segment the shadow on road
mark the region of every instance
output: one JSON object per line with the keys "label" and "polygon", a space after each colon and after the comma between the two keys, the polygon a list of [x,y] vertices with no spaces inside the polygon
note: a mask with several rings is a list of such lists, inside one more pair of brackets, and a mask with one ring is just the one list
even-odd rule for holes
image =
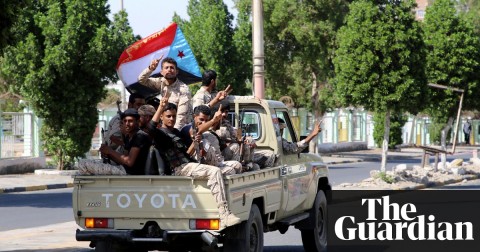
{"label": "shadow on road", "polygon": [[4,194],[0,194],[0,207],[24,207],[47,208],[72,208],[72,192],[63,192],[61,193],[45,193],[23,194],[10,194],[6,193]]}
{"label": "shadow on road", "polygon": [[8,252],[87,252],[94,251],[93,249],[77,248],[61,248],[55,249],[49,248],[51,249],[32,249],[24,250],[26,249],[16,250],[3,250],[1,251]]}

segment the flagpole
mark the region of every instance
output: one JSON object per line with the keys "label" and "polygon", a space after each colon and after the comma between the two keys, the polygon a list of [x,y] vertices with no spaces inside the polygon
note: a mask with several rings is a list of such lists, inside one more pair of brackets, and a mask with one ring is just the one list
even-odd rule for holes
{"label": "flagpole", "polygon": [[252,8],[253,16],[252,28],[253,30],[252,36],[253,42],[253,74],[254,96],[261,99],[265,98],[264,97],[264,73],[265,75],[264,66],[264,55],[263,22],[263,13],[262,0],[253,0]]}
{"label": "flagpole", "polygon": [[[126,89],[124,84],[120,81],[121,89],[121,97],[122,101],[121,105],[123,110],[126,110],[128,106],[127,105]],[[124,7],[123,0],[120,0],[120,6],[121,11],[124,11]]]}

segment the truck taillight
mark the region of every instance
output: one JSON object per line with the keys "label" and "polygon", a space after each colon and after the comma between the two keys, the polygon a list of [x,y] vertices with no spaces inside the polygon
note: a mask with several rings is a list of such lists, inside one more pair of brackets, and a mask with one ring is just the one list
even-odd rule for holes
{"label": "truck taillight", "polygon": [[219,219],[193,219],[189,221],[189,223],[190,229],[195,230],[218,230],[220,225],[220,223]]}
{"label": "truck taillight", "polygon": [[88,228],[113,228],[113,219],[105,218],[86,218],[85,221],[85,227]]}

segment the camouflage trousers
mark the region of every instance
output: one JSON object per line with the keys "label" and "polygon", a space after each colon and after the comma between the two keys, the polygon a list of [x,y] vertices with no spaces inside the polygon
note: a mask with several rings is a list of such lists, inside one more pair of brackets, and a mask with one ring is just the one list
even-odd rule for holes
{"label": "camouflage trousers", "polygon": [[[243,144],[243,148],[242,153],[241,152],[241,148],[240,144],[236,143],[231,143],[224,149],[222,153],[225,158],[225,160],[233,160],[241,162],[245,164],[249,163],[253,161],[254,151],[254,147],[250,147],[255,144],[255,139],[254,141],[251,137],[247,137],[245,141],[245,144]],[[241,154],[243,154],[243,159],[241,155]]]}
{"label": "camouflage trousers", "polygon": [[197,163],[190,162],[182,165],[175,168],[175,176],[187,176],[195,178],[204,178],[208,179],[207,184],[218,205],[225,204],[227,203],[226,195],[224,186],[224,182],[222,174],[221,169],[215,166],[208,165]]}
{"label": "camouflage trousers", "polygon": [[276,156],[272,150],[257,150],[254,154],[253,161],[257,164],[262,168],[269,167],[273,167],[275,163],[276,159]]}
{"label": "camouflage trousers", "polygon": [[219,167],[221,170],[222,174],[227,175],[231,175],[239,173],[243,172],[242,171],[242,165],[240,162],[232,160],[228,161],[223,161]]}
{"label": "camouflage trousers", "polygon": [[123,166],[119,165],[116,165],[105,163],[101,160],[82,159],[78,161],[78,174],[81,175],[125,175],[127,174]]}

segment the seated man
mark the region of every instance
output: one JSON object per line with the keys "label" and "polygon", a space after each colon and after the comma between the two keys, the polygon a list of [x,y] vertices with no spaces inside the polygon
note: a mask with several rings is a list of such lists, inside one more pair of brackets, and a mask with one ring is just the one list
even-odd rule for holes
{"label": "seated man", "polygon": [[255,144],[255,140],[251,137],[245,137],[244,140],[241,136],[241,131],[237,135],[237,130],[233,127],[228,119],[228,115],[230,107],[229,102],[222,102],[222,120],[221,124],[215,130],[215,132],[219,138],[219,141],[224,145],[221,149],[224,159],[227,160],[239,161],[243,167],[243,171],[259,170],[260,168],[257,164],[253,162]]}
{"label": "seated man", "polygon": [[[176,120],[176,113],[177,108],[175,104],[167,103],[169,97],[163,97],[150,125],[150,132],[153,134],[155,146],[163,156],[167,167],[171,169],[173,174],[180,176],[189,176],[195,178],[208,178],[207,183],[216,201],[219,210],[222,227],[232,226],[240,222],[240,219],[230,212],[227,202],[222,174],[220,168],[213,166],[196,163],[190,155],[192,152],[184,143],[181,138],[180,132],[174,128]],[[160,129],[156,127],[161,119],[162,125]]]}
{"label": "seated man", "polygon": [[[214,120],[212,127],[209,130],[202,134],[202,148],[206,151],[205,160],[205,164],[216,166],[222,169],[222,174],[229,175],[241,173],[242,169],[242,165],[240,162],[232,160],[226,162],[221,152],[220,140],[218,136],[214,131],[219,128],[220,121]],[[200,105],[195,108],[196,112],[195,115],[194,120],[197,127],[202,124],[202,120],[196,120],[203,116],[210,117],[211,111],[209,107],[205,105]]]}
{"label": "seated man", "polygon": [[[124,144],[122,135],[121,124],[121,118],[120,114],[116,114],[110,121],[103,137],[103,143],[108,146],[115,150],[116,150],[120,153],[124,153]],[[128,108],[133,108],[137,110],[141,106],[145,104],[145,100],[143,96],[138,93],[132,93],[129,97]]]}
{"label": "seated man", "polygon": [[100,151],[103,157],[107,157],[119,165],[115,165],[108,163],[104,163],[99,160],[80,160],[78,166],[79,170],[79,174],[84,175],[88,174],[109,175],[143,175],[148,154],[151,142],[147,134],[139,129],[138,122],[140,117],[136,109],[130,108],[123,112],[121,116],[125,133],[125,142],[124,147],[126,151],[126,154],[120,154],[109,146],[102,144]]}

